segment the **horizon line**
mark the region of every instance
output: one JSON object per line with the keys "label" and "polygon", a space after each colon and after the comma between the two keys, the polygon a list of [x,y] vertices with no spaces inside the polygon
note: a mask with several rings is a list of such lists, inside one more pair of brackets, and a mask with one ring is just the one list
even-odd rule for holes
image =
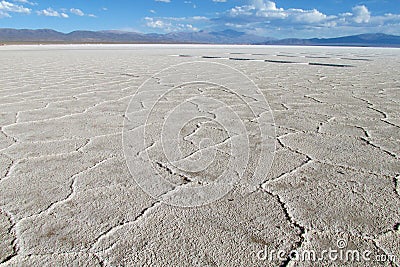
{"label": "horizon line", "polygon": [[276,38],[272,36],[267,36],[251,34],[242,31],[238,31],[231,29],[226,29],[218,31],[214,30],[214,31],[201,30],[195,31],[174,31],[162,33],[152,32],[130,31],[129,30],[113,29],[92,30],[88,29],[78,29],[71,31],[61,31],[56,29],[50,28],[18,28],[4,27],[0,27],[0,30],[6,30],[4,29],[15,30],[29,30],[34,31],[45,30],[49,30],[64,34],[68,34],[76,32],[98,32],[96,33],[109,32],[132,33],[146,35],[166,35],[176,33],[203,33],[201,32],[210,33],[220,33],[226,31],[230,31],[244,34],[254,36],[265,38],[273,38],[278,41],[288,39],[302,39],[306,40],[313,39],[328,39],[344,37],[366,35],[380,35],[395,36],[400,37],[400,35],[390,34],[382,32],[367,32],[357,33],[345,35],[337,35],[333,37],[290,37],[286,37]]}

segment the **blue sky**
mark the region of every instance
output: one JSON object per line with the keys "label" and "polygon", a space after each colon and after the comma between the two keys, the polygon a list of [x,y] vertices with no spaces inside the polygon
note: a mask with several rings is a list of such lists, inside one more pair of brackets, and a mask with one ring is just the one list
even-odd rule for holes
{"label": "blue sky", "polygon": [[200,30],[213,31],[231,29],[259,35],[279,38],[288,37],[328,37],[364,33],[381,32],[400,35],[400,0],[367,0],[363,1],[351,0],[277,0],[273,1],[261,0],[132,0],[83,0],[79,1],[75,0],[64,1],[60,0],[0,0],[0,28],[49,28],[64,32],[79,30],[117,30],[134,31],[147,33],[152,32],[163,33],[181,31],[196,31]]}

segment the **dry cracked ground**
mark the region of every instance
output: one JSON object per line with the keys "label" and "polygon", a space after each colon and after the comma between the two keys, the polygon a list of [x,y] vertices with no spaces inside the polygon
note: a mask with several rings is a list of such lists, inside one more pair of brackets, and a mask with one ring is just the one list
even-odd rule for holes
{"label": "dry cracked ground", "polygon": [[[283,47],[162,46],[9,46],[0,48],[0,231],[0,266],[400,266],[400,161],[400,51],[395,49]],[[238,69],[254,81],[264,95],[272,111],[276,133],[273,162],[260,183],[250,188],[236,187],[221,199],[199,207],[186,208],[168,205],[148,195],[137,185],[128,168],[123,148],[122,135],[128,104],[140,85],[156,73],[172,65],[191,61],[218,62]],[[319,253],[330,248],[337,249],[339,239],[346,242],[346,249],[370,252],[369,260],[349,261],[325,259],[301,261],[288,255],[290,251],[314,251]],[[195,129],[187,132],[192,144],[196,142],[193,133],[222,140],[227,139],[216,126],[192,124]],[[167,166],[160,164],[153,169],[164,173],[179,186],[192,182],[183,174],[175,172]],[[218,161],[206,178],[220,171],[227,159]],[[268,251],[285,251],[283,256],[262,257]],[[159,81],[160,86],[173,86],[173,80]],[[219,149],[222,159],[231,155]],[[187,146],[188,155],[193,155],[193,147]],[[128,118],[135,123],[135,115]],[[147,109],[144,101],[141,108]]]}

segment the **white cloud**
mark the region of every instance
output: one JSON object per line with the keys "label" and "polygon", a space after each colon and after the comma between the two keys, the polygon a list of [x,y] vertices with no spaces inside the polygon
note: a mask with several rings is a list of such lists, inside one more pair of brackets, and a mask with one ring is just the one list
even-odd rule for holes
{"label": "white cloud", "polygon": [[309,11],[299,10],[294,17],[295,20],[301,22],[313,24],[311,23],[317,23],[325,21],[328,19],[328,16],[315,9],[311,11]]}
{"label": "white cloud", "polygon": [[160,30],[164,32],[169,32],[188,31],[198,31],[199,29],[190,23],[185,22],[186,18],[158,18],[146,17],[145,19],[147,27]]}
{"label": "white cloud", "polygon": [[8,13],[19,13],[30,14],[32,10],[21,5],[16,5],[16,4],[5,1],[0,1],[0,18],[3,17],[10,17],[12,16]]}
{"label": "white cloud", "polygon": [[360,6],[356,6],[352,8],[354,15],[354,17],[353,18],[356,23],[367,23],[370,21],[371,15],[369,11],[366,6],[362,5]]}
{"label": "white cloud", "polygon": [[56,11],[51,8],[46,8],[48,9],[37,11],[38,16],[39,15],[47,16],[56,17],[60,17],[60,14]]}
{"label": "white cloud", "polygon": [[9,18],[12,16],[7,13],[0,10],[0,18]]}
{"label": "white cloud", "polygon": [[172,1],[170,0],[155,0],[156,2],[160,2],[169,3]]}
{"label": "white cloud", "polygon": [[40,15],[51,17],[55,17],[66,18],[70,17],[65,13],[60,13],[57,11],[51,8],[47,8],[47,9],[36,11],[37,14]]}
{"label": "white cloud", "polygon": [[[251,6],[255,8],[256,9],[265,11],[264,10],[274,11],[278,10],[275,3],[271,1],[257,0],[253,0]],[[284,9],[278,9],[282,11]]]}
{"label": "white cloud", "polygon": [[193,16],[191,17],[168,17],[158,18],[161,19],[171,21],[181,22],[181,23],[185,22],[190,23],[201,21],[207,21],[210,19],[204,16]]}
{"label": "white cloud", "polygon": [[[71,8],[70,10],[64,9],[66,8],[59,9],[59,11],[53,9],[49,7],[49,8],[41,10],[36,11],[37,14],[42,16],[53,17],[65,18],[69,18],[69,16],[67,13],[68,11],[73,14],[79,16],[83,16],[85,15],[83,11],[79,9],[75,8]],[[93,14],[87,14],[88,17],[96,18],[97,16]]]}
{"label": "white cloud", "polygon": [[212,0],[213,2],[222,3],[227,2],[227,0]]}
{"label": "white cloud", "polygon": [[148,17],[145,18],[146,24],[146,26],[152,28],[164,29],[172,25],[170,24],[166,24],[164,21],[155,19]]}
{"label": "white cloud", "polygon": [[315,9],[309,10],[299,9],[295,8],[285,9],[277,7],[275,2],[262,0],[253,0],[251,4],[242,6],[237,6],[228,11],[227,14],[229,16],[243,18],[241,19],[252,21],[258,21],[262,22],[266,19],[273,20],[279,20],[293,23],[298,22],[307,24],[310,23],[318,23],[326,21],[335,17],[326,15]]}
{"label": "white cloud", "polygon": [[187,18],[185,19],[196,21],[207,21],[210,19],[204,16],[192,16],[194,17]]}
{"label": "white cloud", "polygon": [[83,16],[85,15],[83,11],[79,9],[75,8],[71,8],[70,11],[71,13],[76,15],[79,16]]}
{"label": "white cloud", "polygon": [[33,6],[37,6],[38,4],[39,3],[29,1],[27,0],[13,0],[13,2],[19,3],[32,5]]}

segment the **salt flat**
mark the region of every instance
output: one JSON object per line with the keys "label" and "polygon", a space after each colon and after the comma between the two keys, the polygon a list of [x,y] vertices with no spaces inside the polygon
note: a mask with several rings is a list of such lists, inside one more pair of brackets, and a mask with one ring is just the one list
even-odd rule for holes
{"label": "salt flat", "polygon": [[[366,48],[169,45],[51,45],[45,46],[0,46],[0,168],[0,266],[400,266],[400,163],[400,49]],[[371,252],[371,261],[297,261],[286,255],[291,251],[338,249],[338,240],[346,242],[343,248]],[[261,250],[284,250],[287,254],[262,260]],[[167,181],[159,184],[147,181],[160,175]],[[236,181],[217,180],[225,174]],[[196,191],[217,184],[216,190]],[[376,260],[379,255],[391,258],[380,262]]]}

